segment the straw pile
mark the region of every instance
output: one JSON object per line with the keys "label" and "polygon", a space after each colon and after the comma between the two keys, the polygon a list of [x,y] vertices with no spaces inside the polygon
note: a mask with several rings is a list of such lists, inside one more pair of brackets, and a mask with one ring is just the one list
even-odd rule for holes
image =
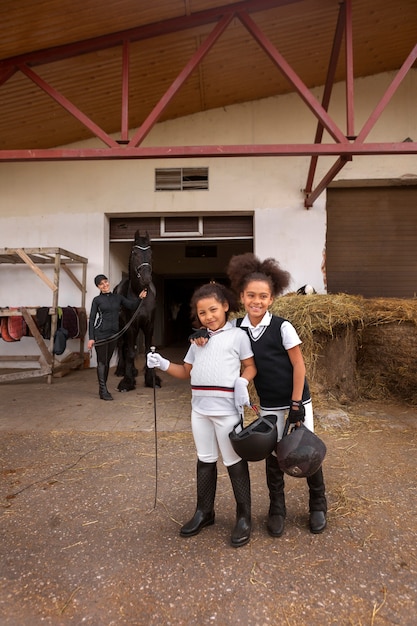
{"label": "straw pile", "polygon": [[406,300],[392,299],[372,299],[367,304],[369,311],[367,318],[367,323],[362,334],[362,341],[358,355],[358,370],[360,374],[361,392],[364,397],[380,399],[390,397],[398,398],[410,404],[417,405],[417,299]]}
{"label": "straw pile", "polygon": [[339,338],[348,329],[356,329],[364,324],[364,315],[363,298],[355,296],[350,296],[343,294],[333,295],[321,295],[304,296],[290,295],[276,299],[271,308],[271,312],[290,321],[296,329],[303,343],[302,349],[307,368],[313,378],[322,351],[329,340]]}
{"label": "straw pile", "polygon": [[307,296],[290,294],[276,299],[271,308],[271,312],[290,321],[296,329],[302,341],[302,349],[310,382],[313,392],[330,394],[341,402],[347,402],[361,397],[374,398],[398,397],[407,402],[417,405],[417,299],[404,299],[382,298],[369,299],[345,294],[325,295],[316,294]]}

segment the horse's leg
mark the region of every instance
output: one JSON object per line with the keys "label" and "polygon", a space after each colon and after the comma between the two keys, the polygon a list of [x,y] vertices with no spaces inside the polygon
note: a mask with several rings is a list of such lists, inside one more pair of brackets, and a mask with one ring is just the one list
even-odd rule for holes
{"label": "horse's leg", "polygon": [[160,388],[162,384],[161,378],[156,374],[155,370],[150,370],[147,365],[146,360],[146,356],[150,350],[152,342],[153,334],[153,328],[154,324],[152,319],[151,321],[147,323],[143,329],[144,334],[145,350],[144,382],[146,387],[153,387],[155,380],[155,386]]}
{"label": "horse's leg", "polygon": [[115,371],[115,375],[119,377],[123,377],[125,372],[125,341],[123,337],[119,341],[117,347],[117,366]]}
{"label": "horse's leg", "polygon": [[[124,377],[125,373],[126,363],[126,338],[124,334],[118,339],[117,350],[117,366],[115,371],[115,375],[119,377]],[[119,331],[124,327],[128,320],[127,315],[125,311],[122,306],[119,317]],[[114,292],[125,294],[122,290],[123,283],[120,283]]]}
{"label": "horse's leg", "polygon": [[134,349],[132,364],[131,375],[132,373],[133,378],[136,378],[138,374],[139,373],[135,363],[139,350],[140,333],[140,329],[136,329],[138,330],[135,330],[135,337],[133,341]]}
{"label": "horse's leg", "polygon": [[128,344],[127,354],[125,376],[125,380],[127,384],[128,388],[127,390],[131,390],[135,389],[136,385],[136,378],[137,370],[135,366],[135,359],[137,350],[136,341],[136,337],[132,337],[132,341]]}
{"label": "horse's leg", "polygon": [[136,338],[133,332],[129,329],[126,334],[124,340],[124,368],[123,377],[118,386],[119,391],[124,392],[134,390],[136,386],[135,371],[137,372],[134,364],[136,353],[136,346],[135,342]]}

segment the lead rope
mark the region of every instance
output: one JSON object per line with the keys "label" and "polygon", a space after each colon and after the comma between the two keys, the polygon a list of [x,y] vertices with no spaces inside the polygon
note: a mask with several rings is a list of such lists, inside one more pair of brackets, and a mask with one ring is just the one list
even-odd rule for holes
{"label": "lead rope", "polygon": [[143,300],[141,299],[139,304],[137,308],[134,312],[131,318],[122,329],[110,337],[106,339],[99,340],[94,342],[94,346],[98,346],[106,344],[111,342],[121,337],[128,329],[132,324],[136,318],[139,312]]}
{"label": "lead rope", "polygon": [[[157,504],[158,486],[158,457],[157,434],[157,422],[156,399],[156,385],[155,368],[152,368],[153,390],[154,417],[154,438],[155,460],[155,482],[154,509],[155,509]],[[154,354],[156,349],[155,346],[151,346],[150,351]]]}

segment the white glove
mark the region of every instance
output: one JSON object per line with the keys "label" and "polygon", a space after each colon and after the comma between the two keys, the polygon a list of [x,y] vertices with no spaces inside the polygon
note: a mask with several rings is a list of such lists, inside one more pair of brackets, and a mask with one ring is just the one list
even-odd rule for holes
{"label": "white glove", "polygon": [[161,356],[160,354],[156,353],[149,352],[147,355],[147,367],[151,369],[155,368],[159,368],[160,370],[165,371],[169,368],[170,361]]}
{"label": "white glove", "polygon": [[242,410],[243,406],[251,406],[248,390],[247,388],[249,381],[242,377],[236,379],[234,387],[234,399],[235,405],[238,411]]}

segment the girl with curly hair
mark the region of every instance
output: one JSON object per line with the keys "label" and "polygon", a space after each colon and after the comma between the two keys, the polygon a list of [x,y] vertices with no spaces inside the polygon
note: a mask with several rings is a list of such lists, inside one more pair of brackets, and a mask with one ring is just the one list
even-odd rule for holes
{"label": "girl with curly hair", "polygon": [[[304,361],[300,346],[301,341],[295,329],[289,321],[272,314],[269,309],[274,299],[283,292],[290,282],[290,275],[280,267],[277,261],[271,257],[263,261],[251,253],[231,257],[227,273],[234,291],[239,295],[246,312],[245,317],[238,319],[234,322],[248,334],[255,357],[257,372],[254,383],[259,398],[261,415],[272,414],[277,415],[278,441],[282,438],[287,411],[290,423],[304,422],[306,427],[314,432],[313,410]],[[276,454],[272,453],[266,460],[266,476],[270,499],[270,504],[267,525],[268,532],[275,537],[282,536],[286,512],[284,489],[284,475],[279,467]],[[309,526],[312,533],[321,533],[326,526],[327,503],[322,468],[307,479],[309,491]]]}

